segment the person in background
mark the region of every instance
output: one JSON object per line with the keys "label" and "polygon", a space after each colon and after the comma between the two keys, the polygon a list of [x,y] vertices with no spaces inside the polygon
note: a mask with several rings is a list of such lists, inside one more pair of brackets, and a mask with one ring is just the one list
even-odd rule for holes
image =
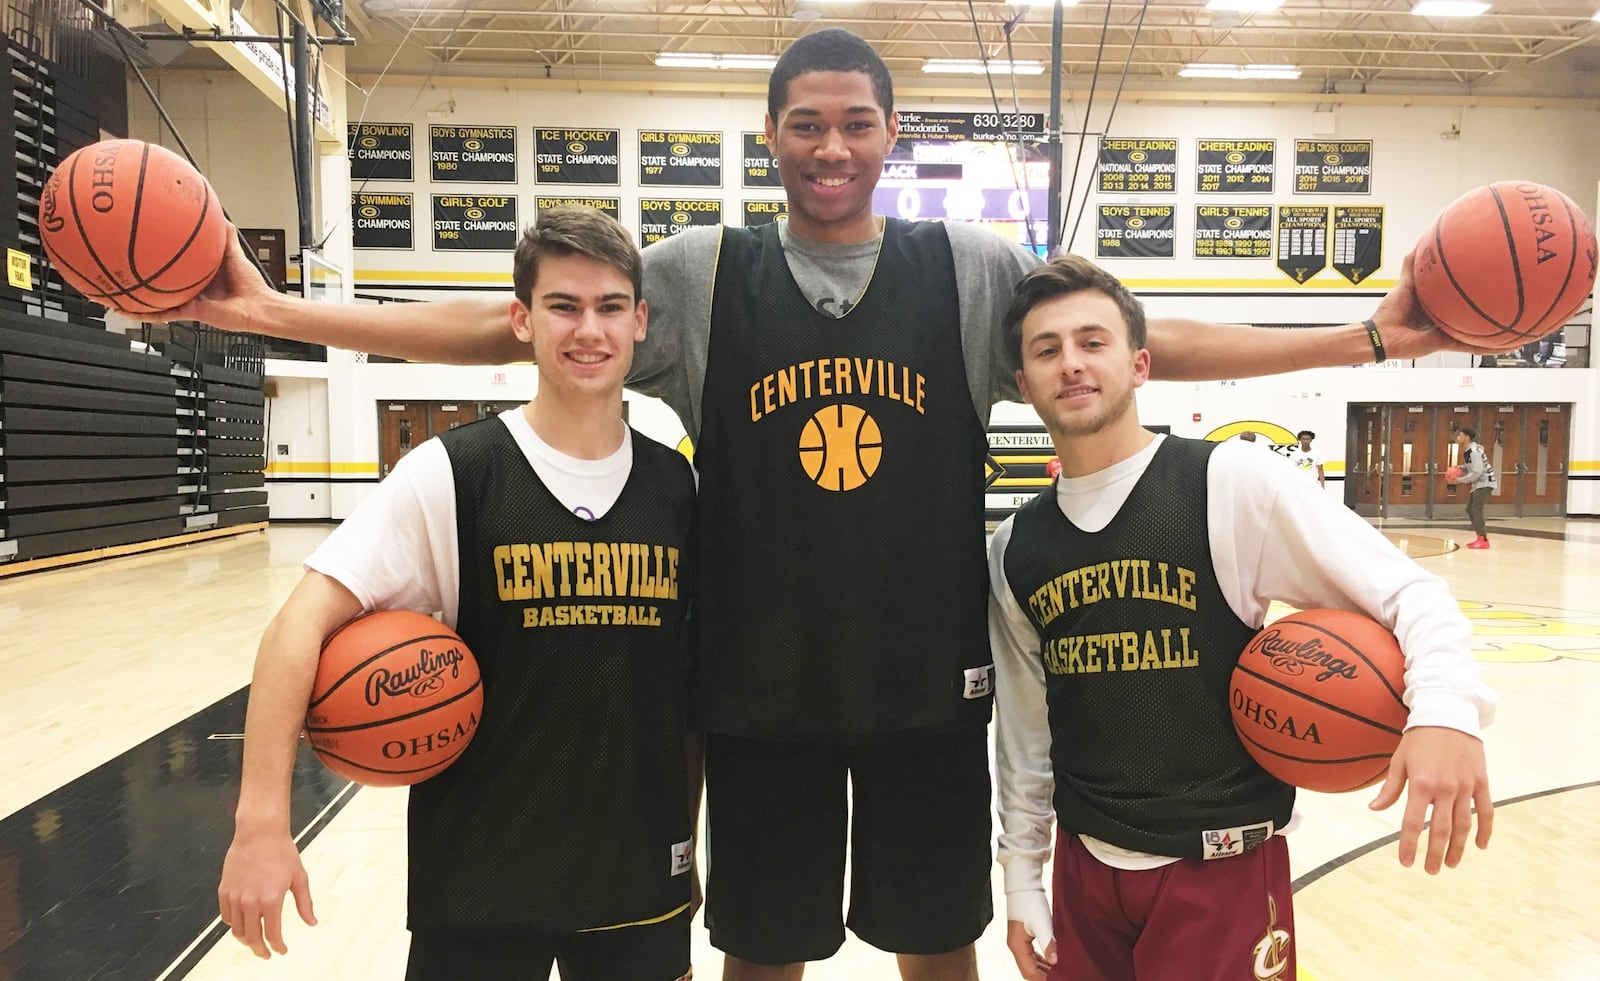
{"label": "person in background", "polygon": [[1298,444],[1289,454],[1289,460],[1295,467],[1308,476],[1314,476],[1320,486],[1325,487],[1324,461],[1321,453],[1312,446],[1316,435],[1312,430],[1302,430],[1297,434]]}
{"label": "person in background", "polygon": [[1467,516],[1476,534],[1475,540],[1467,544],[1466,548],[1480,550],[1489,548],[1485,511],[1488,499],[1498,488],[1498,479],[1495,469],[1488,459],[1485,448],[1477,441],[1477,431],[1469,427],[1461,427],[1456,434],[1456,442],[1462,449],[1459,467],[1461,472],[1458,481],[1469,486],[1469,497],[1466,509]]}

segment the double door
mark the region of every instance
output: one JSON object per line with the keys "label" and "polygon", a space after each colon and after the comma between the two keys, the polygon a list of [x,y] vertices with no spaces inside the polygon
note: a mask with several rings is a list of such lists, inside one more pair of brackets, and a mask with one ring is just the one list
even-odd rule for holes
{"label": "double door", "polygon": [[1446,471],[1460,463],[1461,448],[1454,439],[1462,428],[1473,428],[1499,478],[1499,488],[1488,500],[1487,514],[1506,516],[1565,515],[1570,404],[1456,403],[1435,404],[1381,403],[1350,406],[1348,445],[1351,451],[1346,486],[1346,503],[1362,515],[1389,518],[1453,516],[1463,511],[1471,489],[1446,477]]}
{"label": "double door", "polygon": [[492,417],[517,404],[512,402],[500,403],[450,401],[406,401],[379,401],[380,476],[386,476],[402,456],[431,437],[464,424]]}

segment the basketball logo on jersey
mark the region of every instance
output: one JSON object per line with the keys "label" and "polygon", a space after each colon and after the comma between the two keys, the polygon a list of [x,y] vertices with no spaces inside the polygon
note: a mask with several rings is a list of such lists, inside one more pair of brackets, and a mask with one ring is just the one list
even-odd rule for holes
{"label": "basketball logo on jersey", "polygon": [[833,491],[849,491],[861,486],[876,472],[883,453],[882,436],[877,423],[865,410],[853,404],[839,403],[820,410],[809,419],[802,430],[798,447],[800,461],[807,474],[823,489]]}
{"label": "basketball logo on jersey", "polygon": [[1275,981],[1285,975],[1290,963],[1288,952],[1293,939],[1288,932],[1276,927],[1276,906],[1274,898],[1270,894],[1267,898],[1269,918],[1265,934],[1254,944],[1253,959],[1253,975],[1259,981]]}

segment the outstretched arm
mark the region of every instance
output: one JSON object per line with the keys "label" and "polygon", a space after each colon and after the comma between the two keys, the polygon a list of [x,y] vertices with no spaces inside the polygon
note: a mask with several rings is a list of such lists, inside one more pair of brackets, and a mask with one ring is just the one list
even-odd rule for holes
{"label": "outstretched arm", "polygon": [[[1253,377],[1319,367],[1335,367],[1374,362],[1376,352],[1364,324],[1290,330],[1236,325],[1207,324],[1187,319],[1151,319],[1147,345],[1151,353],[1151,377],[1174,382]],[[1396,286],[1381,300],[1371,319],[1379,332],[1387,358],[1407,360],[1442,351],[1475,352],[1433,326],[1416,299],[1412,281],[1413,259],[1407,254]]]}
{"label": "outstretched arm", "polygon": [[235,233],[217,276],[198,299],[161,315],[166,320],[195,320],[229,331],[258,333],[280,338],[414,360],[456,364],[497,364],[529,358],[529,348],[517,342],[509,326],[510,295],[502,299],[469,299],[428,303],[352,304],[318,302],[279,293],[269,287],[244,252]]}

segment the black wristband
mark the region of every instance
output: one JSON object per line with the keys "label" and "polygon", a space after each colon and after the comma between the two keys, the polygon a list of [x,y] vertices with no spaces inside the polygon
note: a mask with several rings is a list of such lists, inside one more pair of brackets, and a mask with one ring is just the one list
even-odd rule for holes
{"label": "black wristband", "polygon": [[1387,359],[1385,348],[1380,334],[1373,320],[1367,319],[1362,322],[1366,330],[1373,349],[1376,363],[1384,363]]}

